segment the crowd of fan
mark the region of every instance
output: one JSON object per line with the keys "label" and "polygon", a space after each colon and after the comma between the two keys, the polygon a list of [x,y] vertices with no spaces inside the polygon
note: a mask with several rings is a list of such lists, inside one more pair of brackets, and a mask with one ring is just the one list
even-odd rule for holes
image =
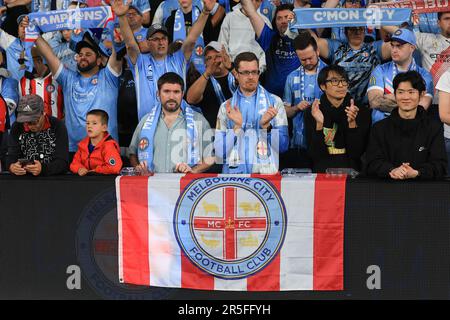
{"label": "crowd of fan", "polygon": [[[91,173],[118,175],[122,167],[134,167],[138,173],[159,172],[199,173],[207,172],[271,174],[285,168],[310,168],[314,172],[324,172],[329,168],[351,168],[371,176],[398,179],[437,179],[447,175],[450,150],[450,70],[450,12],[438,12],[439,34],[419,32],[408,25],[381,28],[353,27],[306,30],[288,28],[295,8],[324,7],[362,8],[368,4],[363,0],[275,0],[165,0],[112,1],[100,5],[110,5],[117,19],[113,29],[65,30],[43,34],[37,39],[29,57],[25,54],[25,30],[30,22],[27,13],[86,7],[86,2],[6,0],[1,8],[0,53],[0,140],[2,144],[0,159],[4,170],[16,175],[51,175],[72,172],[81,176]],[[33,72],[28,71],[26,65],[32,58]]]}

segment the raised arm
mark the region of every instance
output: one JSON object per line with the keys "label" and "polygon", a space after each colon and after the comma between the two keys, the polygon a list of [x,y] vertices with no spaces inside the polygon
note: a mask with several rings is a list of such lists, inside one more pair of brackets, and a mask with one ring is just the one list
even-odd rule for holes
{"label": "raised arm", "polygon": [[31,4],[32,0],[5,0],[4,2],[6,7],[10,8],[20,6],[28,6],[26,5]]}
{"label": "raised arm", "polygon": [[195,45],[196,41],[203,31],[209,15],[214,7],[216,0],[204,0],[204,4],[203,9],[197,20],[190,30],[183,44],[181,49],[184,53],[186,60],[189,60]]}
{"label": "raised arm", "polygon": [[118,60],[117,57],[115,48],[112,45],[112,52],[109,58],[108,63],[112,70],[118,74],[121,74],[122,70],[122,59]]}
{"label": "raised arm", "polygon": [[48,43],[40,36],[39,36],[36,41],[36,45],[38,49],[41,54],[45,59],[46,60],[52,74],[55,75],[60,67],[61,63],[59,59],[54,53],[52,49]]}
{"label": "raised arm", "polygon": [[132,63],[135,64],[137,60],[137,58],[140,53],[140,49],[138,44],[136,41],[132,31],[129,25],[126,15],[128,11],[129,7],[131,3],[131,0],[127,0],[126,5],[120,0],[111,1],[111,6],[113,11],[118,18],[122,36],[124,40],[126,45],[127,53]]}
{"label": "raised arm", "polygon": [[329,53],[329,48],[328,41],[325,39],[318,37],[314,31],[313,30],[309,30],[310,34],[314,37],[317,43],[321,57],[325,59],[328,59]]}
{"label": "raised arm", "polygon": [[392,112],[393,109],[397,107],[397,102],[396,104],[395,98],[392,94],[388,95],[386,95],[380,90],[371,90],[369,91],[368,92],[368,97],[370,108],[375,109],[377,109],[383,112]]}
{"label": "raised arm", "polygon": [[257,37],[258,38],[259,38],[263,30],[265,23],[263,19],[257,12],[251,0],[241,0],[241,3],[242,7],[249,18],[254,30]]}

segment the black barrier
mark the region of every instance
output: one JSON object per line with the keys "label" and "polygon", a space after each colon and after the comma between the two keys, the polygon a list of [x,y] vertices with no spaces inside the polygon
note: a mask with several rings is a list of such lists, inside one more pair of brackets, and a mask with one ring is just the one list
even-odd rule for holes
{"label": "black barrier", "polygon": [[339,292],[211,292],[192,290],[133,286],[119,284],[117,273],[117,221],[114,177],[79,177],[70,175],[50,178],[0,176],[0,299],[234,299],[399,299],[450,299],[450,200],[450,181],[426,182],[396,182],[376,180],[348,179],[346,186],[344,281],[346,290]]}

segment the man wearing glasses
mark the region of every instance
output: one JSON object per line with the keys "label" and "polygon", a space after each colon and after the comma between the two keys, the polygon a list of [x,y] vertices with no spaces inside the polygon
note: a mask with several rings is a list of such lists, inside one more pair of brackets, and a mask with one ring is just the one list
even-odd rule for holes
{"label": "man wearing glasses", "polygon": [[386,63],[378,66],[374,70],[371,76],[367,93],[370,106],[373,110],[372,115],[372,119],[373,123],[385,118],[397,105],[396,99],[394,95],[393,80],[397,74],[408,71],[416,71],[424,78],[426,85],[426,94],[420,98],[419,104],[427,110],[433,99],[434,88],[433,81],[431,74],[423,68],[417,65],[413,57],[413,54],[416,48],[416,38],[414,33],[407,29],[398,29],[392,36],[390,41],[392,61]]}
{"label": "man wearing glasses", "polygon": [[437,179],[445,176],[447,169],[447,156],[444,143],[443,128],[441,123],[428,116],[424,109],[420,104],[420,100],[426,95],[426,85],[421,75],[416,71],[410,71],[396,75],[393,81],[394,94],[398,108],[394,109],[390,116],[380,121],[374,125],[371,134],[366,156],[367,162],[367,173],[372,176],[397,180],[414,179]]}
{"label": "man wearing glasses", "polygon": [[243,52],[236,56],[235,65],[239,86],[230,99],[224,102],[220,107],[217,121],[214,146],[218,163],[223,164],[223,173],[245,174],[252,173],[272,174],[278,172],[278,154],[287,151],[289,142],[286,113],[281,99],[265,90],[259,83],[259,64],[257,56],[251,52]]}
{"label": "man wearing glasses", "polygon": [[188,35],[184,41],[181,49],[173,54],[168,54],[169,41],[168,38],[168,30],[163,26],[159,24],[154,24],[148,29],[147,36],[147,41],[149,49],[149,53],[144,54],[140,52],[139,46],[134,37],[126,17],[129,9],[129,0],[126,5],[121,1],[116,1],[112,2],[112,8],[114,12],[119,18],[120,29],[126,45],[128,57],[128,62],[131,68],[136,84],[136,92],[138,112],[138,119],[141,120],[145,114],[149,113],[154,106],[157,105],[157,82],[160,76],[168,72],[174,72],[180,75],[184,79],[186,74],[187,64],[193,51],[197,39],[202,32],[209,15],[213,8],[216,2],[215,0],[205,0],[204,7],[196,22],[192,27]]}
{"label": "man wearing glasses", "polygon": [[35,176],[45,176],[65,173],[68,169],[68,136],[66,128],[63,122],[53,117],[47,116],[44,112],[44,102],[40,96],[34,94],[21,97],[19,103],[17,110],[17,119],[12,128],[8,140],[8,153],[7,164],[10,172],[15,175],[25,175],[29,173]]}
{"label": "man wearing glasses", "polygon": [[305,125],[307,148],[308,154],[313,161],[313,172],[324,172],[329,168],[352,168],[359,171],[361,167],[361,156],[364,152],[367,141],[370,125],[370,114],[366,108],[356,106],[354,100],[350,94],[348,89],[349,85],[349,80],[345,71],[342,67],[335,65],[331,65],[323,68],[319,73],[317,82],[323,92],[320,100],[315,100],[310,108],[305,110]]}

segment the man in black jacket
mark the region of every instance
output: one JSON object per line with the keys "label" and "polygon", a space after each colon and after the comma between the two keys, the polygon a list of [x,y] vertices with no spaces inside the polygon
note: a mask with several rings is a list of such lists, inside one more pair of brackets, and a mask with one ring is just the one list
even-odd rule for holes
{"label": "man in black jacket", "polygon": [[364,107],[359,107],[355,105],[354,101],[349,93],[349,81],[345,70],[341,67],[337,65],[330,65],[325,67],[319,72],[317,81],[320,88],[324,93],[319,100],[314,101],[311,108],[305,109],[305,129],[308,155],[312,159],[314,172],[324,172],[329,168],[352,168],[359,171],[361,166],[360,159],[365,149],[368,138],[371,120],[369,110]]}
{"label": "man in black jacket", "polygon": [[29,173],[35,176],[41,175],[43,176],[60,174],[65,173],[68,169],[68,137],[66,128],[63,122],[53,117],[47,116],[44,112],[44,103],[41,97],[36,94],[21,96],[17,110],[17,119],[11,130],[8,142],[8,167],[10,172],[15,175],[24,175]]}
{"label": "man in black jacket", "polygon": [[399,180],[419,178],[424,179],[437,179],[445,176],[447,168],[447,157],[445,149],[442,124],[428,117],[423,107],[419,105],[420,98],[425,94],[426,88],[425,83],[420,74],[415,71],[397,74],[393,82],[395,96],[398,108],[393,111],[389,117],[377,123],[373,127],[367,152],[367,171],[368,175]]}

